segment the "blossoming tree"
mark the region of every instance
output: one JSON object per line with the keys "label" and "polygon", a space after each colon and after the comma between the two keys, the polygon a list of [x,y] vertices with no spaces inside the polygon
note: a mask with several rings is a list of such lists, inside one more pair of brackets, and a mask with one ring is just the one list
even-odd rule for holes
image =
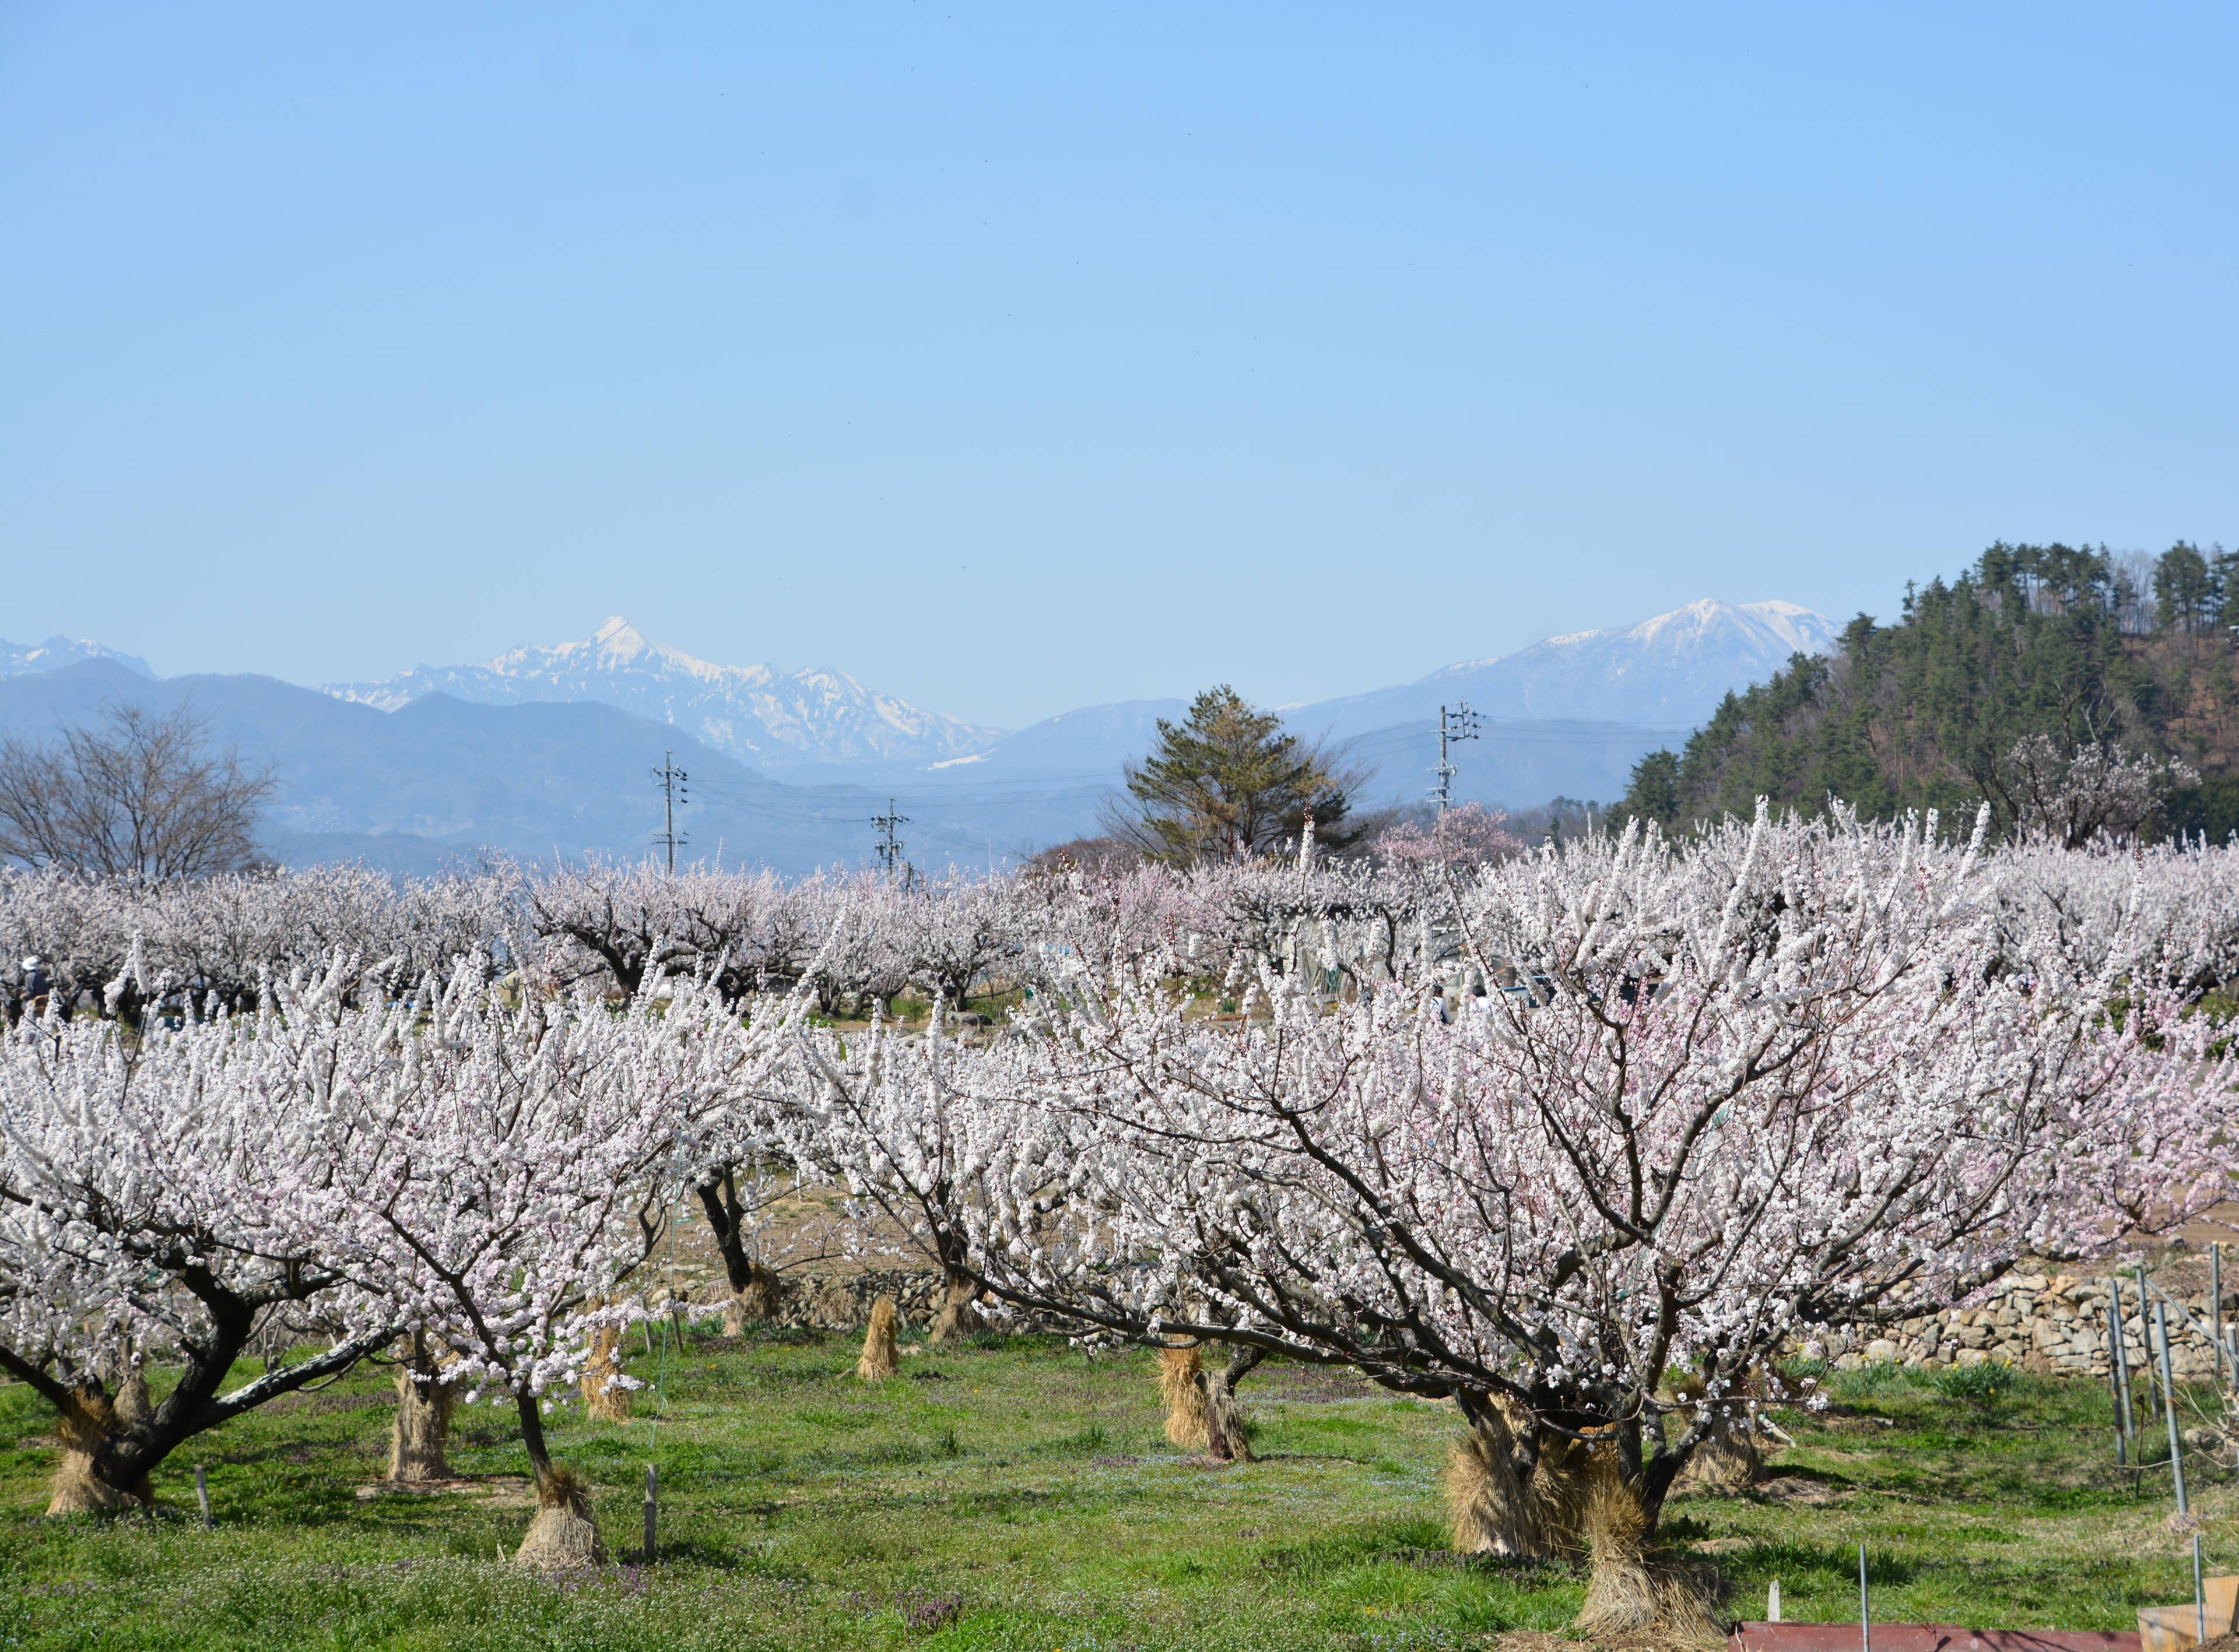
{"label": "blossoming tree", "polygon": [[1668,1490],[1754,1370],[1824,1324],[1894,1317],[1981,1287],[2023,1255],[2080,1256],[2183,1217],[2228,1188],[2215,1136],[2235,1121],[2230,1070],[2163,964],[2191,941],[2117,917],[2079,950],[2039,903],[2010,899],[2026,859],[1938,840],[1934,825],[1779,824],[1763,813],[1678,848],[1639,830],[1532,853],[1460,885],[1452,919],[1492,991],[1449,1017],[1418,972],[1333,1004],[1261,963],[1242,1028],[1210,1021],[1150,966],[1080,978],[1023,1036],[979,1050],[942,1042],[820,1054],[815,1074],[835,1158],[998,1297],[1119,1335],[1209,1337],[1355,1367],[1394,1390],[1455,1400],[1474,1430],[1486,1542],[1530,1552],[1596,1541],[1588,1622],[1613,1629],[1670,1607],[1642,1562]]}

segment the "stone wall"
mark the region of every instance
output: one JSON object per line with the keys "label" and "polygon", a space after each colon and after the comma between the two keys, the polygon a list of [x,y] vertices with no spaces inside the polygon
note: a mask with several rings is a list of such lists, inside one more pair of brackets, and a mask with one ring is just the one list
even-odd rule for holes
{"label": "stone wall", "polygon": [[[2037,1272],[2008,1276],[1977,1306],[1925,1314],[1894,1326],[1823,1333],[1817,1340],[1823,1355],[1844,1370],[1881,1361],[1937,1367],[2000,1361],[2032,1372],[2107,1378],[2109,1373],[2107,1320],[2109,1279]],[[2172,1308],[2168,1309],[2172,1366],[2178,1379],[2206,1380],[2215,1374],[2217,1363],[2204,1329],[2210,1324],[2204,1268],[2160,1271],[2149,1277],[2176,1301],[2183,1303],[2201,1328],[2197,1330]],[[2136,1282],[2125,1275],[2121,1280],[2126,1364],[2143,1374],[2151,1357]],[[2239,1297],[2226,1283],[2223,1324],[2228,1330],[2234,1324]]]}

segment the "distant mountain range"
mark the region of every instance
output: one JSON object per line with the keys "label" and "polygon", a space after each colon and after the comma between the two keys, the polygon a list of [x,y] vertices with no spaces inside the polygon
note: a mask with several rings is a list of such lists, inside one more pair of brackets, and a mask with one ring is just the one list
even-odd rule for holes
{"label": "distant mountain range", "polygon": [[[1007,734],[920,709],[837,672],[716,666],[658,646],[617,618],[581,642],[517,649],[482,666],[421,668],[383,682],[308,689],[253,675],[153,679],[143,662],[85,641],[0,647],[0,732],[37,737],[116,701],[194,706],[218,737],[275,766],[282,786],[268,826],[270,847],[290,862],[357,859],[393,870],[415,872],[487,848],[532,859],[646,853],[659,815],[650,772],[671,747],[692,774],[688,853],[792,872],[867,858],[873,815],[894,803],[917,865],[983,865],[1096,831],[1100,805],[1118,790],[1121,765],[1150,749],[1158,720],[1186,713],[1179,698],[1082,707]],[[1421,799],[1431,781],[1439,706],[1468,703],[1485,719],[1476,740],[1455,746],[1456,799],[1527,806],[1558,795],[1607,801],[1624,794],[1633,763],[1708,717],[1724,694],[1769,677],[1794,654],[1824,652],[1835,634],[1825,617],[1791,604],[1698,602],[1631,627],[1558,637],[1498,659],[1451,666],[1411,683],[1285,710],[1291,727],[1335,746],[1370,776],[1359,800],[1367,806]]]}
{"label": "distant mountain range", "polygon": [[37,645],[18,645],[0,639],[0,679],[49,671],[89,660],[100,659],[115,661],[141,677],[152,679],[155,674],[144,660],[86,640],[70,640],[56,634]]}
{"label": "distant mountain range", "polygon": [[1485,719],[1551,720],[1691,727],[1709,717],[1725,693],[1770,676],[1797,654],[1822,654],[1831,646],[1837,629],[1825,616],[1791,602],[1770,601],[1735,605],[1705,599],[1626,627],[1593,630],[1551,638],[1508,655],[1449,666],[1412,684],[1326,701],[1286,713],[1296,725],[1341,736],[1428,717],[1435,726],[1438,705],[1465,702]]}
{"label": "distant mountain range", "polygon": [[874,692],[845,673],[824,669],[787,673],[767,665],[737,667],[714,664],[648,640],[625,620],[615,616],[585,640],[548,647],[522,647],[480,666],[426,667],[376,683],[331,685],[326,691],[345,700],[394,711],[436,692],[485,706],[590,700],[673,725],[718,751],[769,770],[809,764],[919,760],[931,762],[985,750],[1000,734]]}

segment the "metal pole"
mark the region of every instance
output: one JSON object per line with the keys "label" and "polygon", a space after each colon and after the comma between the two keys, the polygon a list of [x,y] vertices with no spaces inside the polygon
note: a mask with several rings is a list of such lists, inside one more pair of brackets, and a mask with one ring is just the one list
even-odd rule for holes
{"label": "metal pole", "polygon": [[1870,1652],[1870,1606],[1868,1589],[1866,1553],[1865,1545],[1862,1543],[1859,1546],[1859,1589],[1861,1620],[1862,1652]]}
{"label": "metal pole", "polygon": [[1440,708],[1439,731],[1438,793],[1438,813],[1442,815],[1447,811],[1450,792],[1450,779],[1447,707],[1442,705]]}
{"label": "metal pole", "polygon": [[646,1483],[643,1515],[644,1518],[644,1562],[649,1565],[654,1561],[656,1550],[657,1492],[656,1470],[654,1464],[648,1461],[646,1470]]}
{"label": "metal pole", "polygon": [[2122,1427],[2135,1448],[2136,1433],[2127,1357],[2126,1340],[2119,1277],[2110,1275],[2109,1279],[2110,1322],[2112,1338],[2111,1351],[2119,1376],[2122,1402]]}
{"label": "metal pole", "polygon": [[194,1476],[201,1523],[206,1529],[214,1525],[204,1465],[198,1463],[195,1466]]}
{"label": "metal pole", "polygon": [[2207,1641],[2202,1559],[2200,1537],[2196,1532],[2192,1536],[2192,1560],[2196,1591],[2196,1628],[2198,1642],[2203,1645]]}
{"label": "metal pole", "polygon": [[2219,1368],[2228,1370],[2227,1354],[2222,1330],[2221,1270],[2221,1244],[2217,1242],[2211,1244],[2211,1300],[2209,1307],[2211,1332]]}
{"label": "metal pole", "polygon": [[2158,1411],[2163,1403],[2163,1391],[2155,1380],[2153,1368],[2155,1359],[2153,1321],[2153,1304],[2143,1266],[2140,1266],[2133,1271],[2136,1286],[2144,1349],[2149,1367],[2149,1405]]}
{"label": "metal pole", "polygon": [[2181,1456],[2181,1443],[2176,1417],[2165,1306],[2158,1302],[2155,1305],[2154,1327],[2159,1343],[2158,1356],[2160,1380],[2167,1427],[2177,1512],[2182,1518],[2189,1512]]}
{"label": "metal pole", "polygon": [[2115,1308],[2111,1301],[2108,1308],[2109,1355],[2113,1417],[2118,1468],[2127,1465],[2127,1439],[2121,1365],[2122,1355],[2121,1329]]}

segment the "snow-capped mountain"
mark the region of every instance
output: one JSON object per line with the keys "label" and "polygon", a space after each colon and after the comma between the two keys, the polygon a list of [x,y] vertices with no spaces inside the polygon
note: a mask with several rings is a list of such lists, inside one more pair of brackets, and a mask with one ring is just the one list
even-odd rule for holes
{"label": "snow-capped mountain", "polygon": [[378,683],[329,685],[325,691],[342,699],[393,711],[435,692],[482,705],[588,700],[670,724],[720,751],[763,768],[887,761],[932,762],[971,755],[993,745],[1000,733],[927,711],[869,688],[846,673],[828,669],[785,673],[767,665],[737,667],[714,664],[648,640],[625,620],[615,616],[587,639],[551,647],[522,647],[480,666],[419,668]]}
{"label": "snow-capped mountain", "polygon": [[1554,636],[1511,654],[1449,666],[1414,683],[1314,705],[1287,714],[1294,726],[1345,736],[1427,717],[1435,724],[1438,705],[1465,701],[1485,719],[1601,721],[1670,728],[1689,727],[1707,719],[1724,695],[1770,677],[1795,654],[1820,654],[1830,648],[1838,629],[1826,616],[1793,603],[1777,600],[1736,604],[1704,599],[1633,625]]}
{"label": "snow-capped mountain", "polygon": [[0,678],[50,671],[96,658],[116,661],[140,677],[152,678],[155,674],[144,660],[89,640],[72,640],[56,634],[37,645],[17,645],[0,639]]}

